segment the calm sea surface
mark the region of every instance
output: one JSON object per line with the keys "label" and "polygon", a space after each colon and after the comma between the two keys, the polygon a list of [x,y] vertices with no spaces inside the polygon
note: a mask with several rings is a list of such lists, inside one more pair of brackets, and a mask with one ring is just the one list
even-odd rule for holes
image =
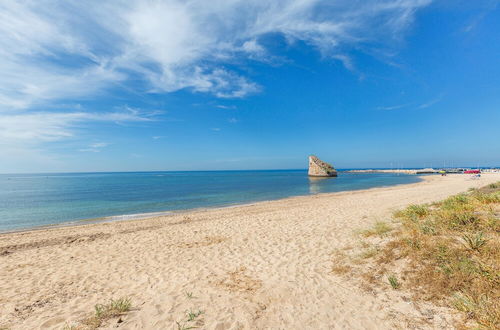
{"label": "calm sea surface", "polygon": [[163,212],[204,207],[227,206],[258,201],[282,198],[292,196],[361,189],[417,182],[421,180],[416,176],[379,173],[357,174],[339,172],[338,178],[309,179],[305,170],[275,170],[271,171],[235,171],[163,172],[44,174],[0,174],[0,232],[68,222],[79,220],[100,218],[123,219],[144,216],[143,213]]}

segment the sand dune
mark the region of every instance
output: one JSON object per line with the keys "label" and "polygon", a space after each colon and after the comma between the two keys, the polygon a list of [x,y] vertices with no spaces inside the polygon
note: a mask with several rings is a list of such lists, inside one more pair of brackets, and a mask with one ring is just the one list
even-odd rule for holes
{"label": "sand dune", "polygon": [[354,246],[359,239],[356,231],[370,226],[377,221],[390,219],[391,212],[409,204],[440,200],[452,194],[500,180],[500,174],[486,174],[479,180],[471,180],[467,175],[427,176],[421,183],[360,191],[297,197],[236,207],[188,212],[142,220],[74,226],[0,235],[0,329],[61,329],[66,325],[75,324],[92,313],[96,303],[104,303],[112,298],[131,297],[133,310],[122,317],[120,324],[113,318],[103,328],[140,329],[176,329],[187,320],[186,311],[203,311],[191,324],[204,329],[348,329],[453,328],[453,316],[448,309],[413,303],[404,291],[370,292],[361,287],[352,273],[352,281],[331,272],[335,250]]}

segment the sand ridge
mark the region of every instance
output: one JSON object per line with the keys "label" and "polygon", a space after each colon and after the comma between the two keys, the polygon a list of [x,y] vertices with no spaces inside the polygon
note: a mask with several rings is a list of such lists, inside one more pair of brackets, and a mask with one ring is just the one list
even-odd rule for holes
{"label": "sand ridge", "polygon": [[228,208],[194,211],[146,219],[55,228],[0,235],[0,328],[17,329],[61,329],[67,324],[73,324],[92,313],[95,304],[104,303],[112,298],[131,297],[133,310],[123,317],[121,324],[112,319],[104,328],[139,329],[177,329],[177,322],[186,322],[186,311],[202,311],[195,324],[203,329],[369,329],[414,328],[452,328],[452,315],[447,309],[422,307],[408,299],[404,292],[369,293],[355,282],[332,273],[333,251],[355,245],[359,237],[354,233],[381,220],[388,220],[393,211],[409,204],[436,201],[453,194],[500,180],[500,174],[485,174],[478,180],[471,180],[468,175],[425,176],[421,183],[365,190],[297,197]]}

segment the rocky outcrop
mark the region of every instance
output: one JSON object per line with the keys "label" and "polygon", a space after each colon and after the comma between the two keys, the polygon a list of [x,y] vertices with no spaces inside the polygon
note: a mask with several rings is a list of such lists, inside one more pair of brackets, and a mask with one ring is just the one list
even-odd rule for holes
{"label": "rocky outcrop", "polygon": [[333,167],[333,166],[327,163],[320,160],[320,159],[313,155],[312,155],[310,156],[309,157],[309,167],[308,174],[309,176],[318,177],[335,177],[337,176],[337,172]]}

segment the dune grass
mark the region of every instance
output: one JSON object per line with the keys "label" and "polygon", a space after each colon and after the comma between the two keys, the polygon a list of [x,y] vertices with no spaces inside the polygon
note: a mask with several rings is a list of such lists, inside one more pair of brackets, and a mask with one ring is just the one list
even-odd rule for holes
{"label": "dune grass", "polygon": [[[405,286],[417,292],[417,297],[428,300],[440,301],[461,311],[466,313],[467,318],[475,320],[481,327],[500,329],[500,182],[480,189],[450,197],[441,202],[430,205],[413,205],[395,213],[395,218],[401,222],[400,228],[383,250],[383,256],[379,258],[380,264],[405,257],[410,261],[405,272]],[[399,283],[393,281],[389,278],[390,285],[394,288]]]}
{"label": "dune grass", "polygon": [[500,188],[500,183],[493,183],[487,186],[489,187],[487,188],[496,189]]}
{"label": "dune grass", "polygon": [[96,329],[102,326],[104,322],[110,319],[121,316],[130,311],[132,305],[130,298],[122,298],[115,300],[112,299],[108,304],[99,304],[95,305],[94,310],[94,315],[84,319],[77,325],[66,325],[63,330],[91,330]]}
{"label": "dune grass", "polygon": [[131,300],[128,298],[121,298],[116,300],[112,300],[107,304],[99,304],[95,305],[95,314],[91,317],[86,319],[81,323],[91,329],[95,329],[101,326],[103,322],[109,319],[120,316],[124,314],[130,310],[131,306]]}
{"label": "dune grass", "polygon": [[362,231],[361,234],[366,237],[378,235],[376,236],[384,236],[393,229],[392,228],[392,227],[387,224],[388,223],[381,221],[377,221],[373,226],[373,227],[367,230]]}

